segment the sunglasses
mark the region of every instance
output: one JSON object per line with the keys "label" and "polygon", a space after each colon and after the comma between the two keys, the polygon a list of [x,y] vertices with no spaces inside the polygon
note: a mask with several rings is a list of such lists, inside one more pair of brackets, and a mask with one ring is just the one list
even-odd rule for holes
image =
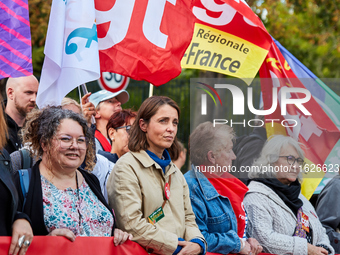
{"label": "sunglasses", "polygon": [[120,129],[125,128],[127,133],[129,133],[131,128],[131,125],[125,125],[127,126],[123,126],[115,128],[116,130]]}

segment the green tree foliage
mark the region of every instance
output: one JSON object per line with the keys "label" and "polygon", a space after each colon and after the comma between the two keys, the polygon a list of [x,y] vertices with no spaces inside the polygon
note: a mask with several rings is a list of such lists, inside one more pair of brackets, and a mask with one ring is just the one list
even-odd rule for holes
{"label": "green tree foliage", "polygon": [[29,11],[31,31],[32,49],[32,61],[34,72],[36,76],[40,77],[44,56],[43,52],[44,48],[47,30],[50,11],[52,0],[29,0]]}
{"label": "green tree foliage", "polygon": [[340,78],[340,36],[339,32],[340,28],[340,5],[339,1],[325,0],[283,0],[279,1],[275,0],[255,0],[247,2],[262,20],[269,33],[276,39],[316,75],[321,78]]}

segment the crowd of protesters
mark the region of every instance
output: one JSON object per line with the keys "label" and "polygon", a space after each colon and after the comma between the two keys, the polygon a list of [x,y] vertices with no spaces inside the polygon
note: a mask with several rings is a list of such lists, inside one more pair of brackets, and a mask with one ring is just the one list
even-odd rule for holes
{"label": "crowd of protesters", "polygon": [[49,106],[42,109],[36,109],[35,100],[39,84],[35,76],[9,78],[6,87],[6,98],[0,106],[0,236],[12,236],[8,254],[25,254],[35,235],[63,236],[73,242],[77,236],[114,236],[114,245],[120,245],[129,240],[137,241],[148,253],[163,254],[203,254],[210,252],[225,254],[233,253],[255,255],[264,252],[274,254],[320,255],[340,253],[339,237],[340,215],[332,199],[340,186],[339,178],[334,178],[320,195],[316,210],[301,193],[301,173],[304,163],[304,153],[299,143],[292,138],[280,135],[271,137],[264,143],[254,143],[254,137],[250,137],[254,145],[239,148],[250,166],[246,184],[229,171],[237,157],[233,149],[236,140],[234,130],[228,125],[214,125],[210,122],[202,123],[195,128],[188,139],[191,165],[190,169],[184,176],[180,169],[186,159],[186,149],[176,138],[180,113],[180,109],[176,102],[166,96],[151,96],[143,102],[137,112],[131,109],[122,109],[122,105],[128,101],[130,96],[126,90],[115,93],[104,91],[86,94],[81,100],[81,105],[72,99],[66,97],[59,106]]}

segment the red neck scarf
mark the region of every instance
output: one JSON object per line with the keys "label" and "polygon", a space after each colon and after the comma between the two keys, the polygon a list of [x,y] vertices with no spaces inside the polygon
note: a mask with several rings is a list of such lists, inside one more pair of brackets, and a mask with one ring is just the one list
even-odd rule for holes
{"label": "red neck scarf", "polygon": [[96,128],[95,133],[95,139],[96,137],[102,146],[104,150],[104,151],[109,152],[111,151],[111,145],[104,135],[99,131]]}
{"label": "red neck scarf", "polygon": [[237,232],[239,237],[242,238],[244,234],[245,226],[245,212],[243,204],[243,200],[246,193],[249,189],[245,184],[235,177],[229,173],[225,173],[220,176],[206,172],[204,174],[219,194],[222,196],[228,197],[233,209],[237,219]]}

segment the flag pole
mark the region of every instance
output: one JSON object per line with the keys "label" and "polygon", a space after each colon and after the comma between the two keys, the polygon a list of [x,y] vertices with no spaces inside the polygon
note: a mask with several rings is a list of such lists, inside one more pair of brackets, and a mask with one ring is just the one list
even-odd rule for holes
{"label": "flag pole", "polygon": [[149,97],[153,96],[153,86],[150,82],[149,87]]}
{"label": "flag pole", "polygon": [[[82,103],[80,89],[80,87],[82,91],[85,96],[88,92],[86,85],[86,83],[84,83],[78,86],[80,98],[80,104],[82,108]],[[96,121],[93,115],[91,117],[91,122],[92,124],[96,124]]]}

